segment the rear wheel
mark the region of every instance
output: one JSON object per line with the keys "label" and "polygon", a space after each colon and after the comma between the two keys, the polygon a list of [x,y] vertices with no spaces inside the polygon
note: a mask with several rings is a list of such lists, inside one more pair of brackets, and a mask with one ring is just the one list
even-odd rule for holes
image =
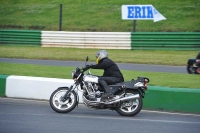
{"label": "rear wheel", "polygon": [[[128,101],[126,101],[122,102],[120,107],[117,109],[116,108],[117,113],[118,113],[123,116],[134,116],[138,114],[141,110],[143,105],[143,102],[141,96],[137,99]],[[127,96],[138,94],[138,92],[131,90],[126,90],[125,98]]]}
{"label": "rear wheel", "polygon": [[198,68],[197,69],[197,74],[200,74],[200,67]]}
{"label": "rear wheel", "polygon": [[59,113],[67,113],[73,110],[75,107],[77,103],[77,96],[75,92],[73,91],[69,93],[70,96],[69,97],[66,101],[62,102],[64,101],[61,101],[61,97],[64,96],[64,95],[69,88],[65,87],[67,88],[61,88],[54,91],[51,96],[49,101],[50,103],[51,108],[55,111]]}

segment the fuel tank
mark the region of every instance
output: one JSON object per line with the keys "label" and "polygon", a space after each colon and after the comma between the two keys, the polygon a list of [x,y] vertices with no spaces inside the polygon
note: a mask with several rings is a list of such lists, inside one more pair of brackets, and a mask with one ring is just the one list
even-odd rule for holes
{"label": "fuel tank", "polygon": [[86,82],[89,82],[98,83],[98,77],[97,76],[89,75],[85,75],[83,80]]}

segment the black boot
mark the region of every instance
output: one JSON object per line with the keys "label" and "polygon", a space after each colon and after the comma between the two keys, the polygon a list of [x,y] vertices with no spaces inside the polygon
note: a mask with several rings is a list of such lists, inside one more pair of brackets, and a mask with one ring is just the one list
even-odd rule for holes
{"label": "black boot", "polygon": [[105,93],[102,95],[101,100],[104,101],[113,99],[114,97],[112,93],[109,89],[108,87],[106,90],[105,88]]}
{"label": "black boot", "polygon": [[103,88],[104,88],[105,92],[106,93],[102,95],[101,100],[103,101],[112,99],[114,97],[112,93],[112,92],[107,84],[104,80],[100,79],[98,81]]}

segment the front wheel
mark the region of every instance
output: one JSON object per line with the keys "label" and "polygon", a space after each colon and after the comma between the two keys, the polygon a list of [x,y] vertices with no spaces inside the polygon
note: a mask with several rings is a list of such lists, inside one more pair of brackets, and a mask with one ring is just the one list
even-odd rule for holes
{"label": "front wheel", "polygon": [[53,110],[59,113],[67,113],[73,110],[77,104],[77,96],[75,92],[73,91],[69,93],[70,97],[65,101],[63,101],[65,102],[61,101],[61,97],[64,96],[64,95],[69,88],[65,87],[61,88],[60,88],[56,90],[51,94],[49,102],[50,102],[50,105]]}
{"label": "front wheel", "polygon": [[191,67],[193,66],[188,64],[187,66],[187,70],[188,74],[193,74],[194,72],[193,68]]}
{"label": "front wheel", "polygon": [[[141,110],[143,105],[143,102],[141,96],[137,99],[128,101],[122,102],[120,107],[117,109],[116,108],[117,113],[118,113],[123,116],[134,116],[138,114]],[[130,90],[126,90],[125,98],[127,96],[138,94],[136,91]]]}

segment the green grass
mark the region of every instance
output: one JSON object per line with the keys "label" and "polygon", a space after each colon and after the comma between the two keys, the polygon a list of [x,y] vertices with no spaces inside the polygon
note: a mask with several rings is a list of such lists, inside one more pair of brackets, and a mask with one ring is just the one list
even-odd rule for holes
{"label": "green grass", "polygon": [[[160,31],[165,32],[169,31],[180,32],[196,32],[200,31],[200,0],[189,0],[185,1],[179,0],[141,0],[139,1],[127,0],[66,0],[68,1],[61,0],[15,0],[0,0],[0,29],[27,29],[52,30],[59,30],[59,5],[63,3],[63,24],[62,22],[63,31],[97,31],[128,32],[132,31],[133,26],[133,22],[128,20],[121,20],[121,5],[126,4],[151,4],[162,14],[167,18],[167,20],[154,23],[153,21],[137,21],[136,31],[149,32],[155,32]],[[166,65],[173,65],[186,66],[188,59],[196,57],[198,51],[186,51],[140,50],[107,50],[110,58],[119,63],[155,64]],[[87,54],[92,62],[95,60],[94,54],[98,51],[95,49],[49,48],[44,48],[33,46],[8,46],[0,46],[0,57],[13,58],[40,59],[69,60],[77,60],[84,61]],[[200,79],[199,75],[195,75],[172,73],[151,72],[131,71],[122,70],[123,73],[126,81],[127,81],[138,76],[145,76],[151,79],[149,85],[185,88],[200,88]],[[0,63],[0,73],[3,74],[15,75],[34,76],[44,77],[65,78],[71,78],[71,71],[75,67],[58,67],[52,66],[30,65],[7,63]],[[102,75],[102,70],[92,70],[93,74]]]}
{"label": "green grass", "polygon": [[[161,50],[107,50],[110,58],[119,63],[125,63],[146,64],[156,64],[163,65],[182,66],[186,66],[188,58],[195,58],[198,52],[199,51],[183,51]],[[11,58],[16,58],[37,59],[43,59],[64,60],[75,60],[84,61],[86,56],[89,56],[89,60],[91,61],[95,61],[95,55],[97,51],[97,49],[87,49],[65,48],[52,48],[48,47],[30,46],[21,46],[3,45],[5,46],[0,46],[0,57]]]}
{"label": "green grass", "polygon": [[179,0],[141,0],[139,1],[127,0],[66,0],[30,0],[0,0],[0,28],[23,29],[59,30],[59,8],[60,4],[63,4],[63,19],[62,26],[64,31],[105,31],[124,32],[128,32],[132,31],[133,26],[133,22],[129,20],[121,20],[121,5],[126,4],[151,4],[162,14],[167,18],[167,20],[154,23],[153,21],[149,20],[143,20],[137,21],[136,31],[164,31],[162,32],[169,31],[200,31],[200,11],[200,0],[189,0],[185,1]]}
{"label": "green grass", "polygon": [[[122,72],[125,78],[125,81],[128,81],[132,79],[135,79],[139,76],[149,77],[150,81],[149,85],[156,86],[163,86],[179,88],[199,88],[200,90],[200,76],[198,75],[181,74],[175,73],[154,72],[152,72],[132,71],[122,70]],[[75,69],[75,65],[74,67],[54,66],[35,65],[25,64],[5,63],[0,63],[0,74],[15,75],[31,76],[42,77],[61,78],[71,79],[71,71]],[[102,75],[103,71],[101,70],[93,70],[91,69],[92,74],[97,75]]]}
{"label": "green grass", "polygon": [[[0,57],[13,58],[38,59],[42,59],[65,60],[74,60],[85,61],[85,57],[88,55],[90,59],[88,61],[95,61],[95,53],[98,51],[95,49],[86,49],[64,48],[48,48],[36,46],[20,46],[4,45],[0,47]],[[188,58],[195,58],[198,52],[199,51],[186,51],[156,50],[107,50],[110,58],[114,60],[115,62],[128,63],[154,64],[171,65],[181,65],[186,66]],[[174,73],[154,72],[130,71],[123,70],[122,72],[124,75],[126,81],[127,81],[133,78],[135,79],[139,76],[145,76],[151,79],[150,85],[155,86],[164,86],[182,88],[200,88],[200,75],[194,75]],[[71,71],[77,66],[71,67],[53,66],[31,65],[20,64],[8,63],[0,63],[0,74],[17,75],[29,76],[46,77],[60,78],[64,78],[71,79]],[[103,71],[101,70],[92,70],[92,73],[98,75],[102,75]]]}

